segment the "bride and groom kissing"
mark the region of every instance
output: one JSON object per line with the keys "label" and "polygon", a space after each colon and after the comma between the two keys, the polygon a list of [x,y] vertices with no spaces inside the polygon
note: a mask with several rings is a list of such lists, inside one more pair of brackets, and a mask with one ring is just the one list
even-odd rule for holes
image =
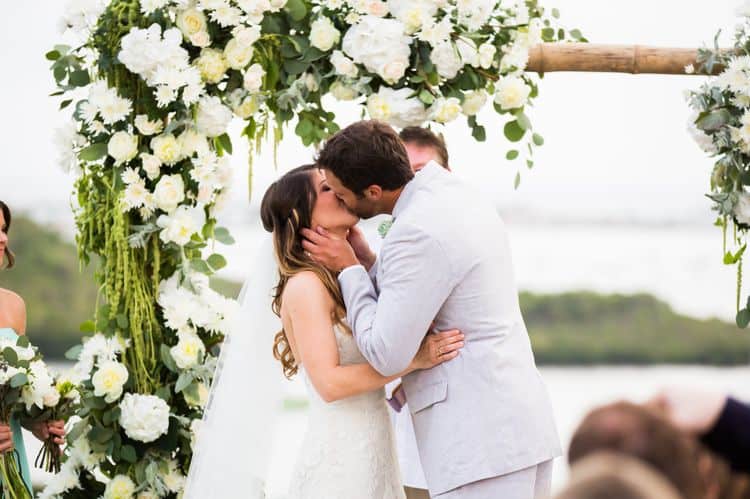
{"label": "bride and groom kissing", "polygon": [[[549,398],[536,366],[519,305],[506,230],[493,205],[433,161],[414,175],[401,138],[388,124],[362,120],[338,132],[325,143],[315,163],[290,171],[269,187],[261,204],[263,227],[272,234],[277,285],[267,304],[280,318],[282,329],[275,337],[273,351],[287,377],[303,372],[310,401],[308,429],[298,457],[293,464],[289,499],[400,499],[404,497],[384,387],[401,377],[430,497],[444,499],[535,499],[549,495],[553,459],[562,454]],[[386,213],[394,218],[376,258],[356,225],[357,221]],[[200,485],[221,470],[189,479],[186,498],[195,497]],[[215,378],[212,394],[226,385],[227,372]],[[217,444],[201,433],[197,450]],[[224,409],[210,402],[206,416]],[[233,497],[249,497],[240,485]],[[248,316],[245,329],[258,325]],[[219,481],[243,479],[223,476]]]}

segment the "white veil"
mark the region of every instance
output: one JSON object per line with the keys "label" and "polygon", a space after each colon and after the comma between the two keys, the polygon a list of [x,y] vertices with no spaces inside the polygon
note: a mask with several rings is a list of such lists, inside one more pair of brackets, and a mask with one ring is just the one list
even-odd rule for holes
{"label": "white veil", "polygon": [[273,289],[278,281],[278,272],[270,235],[260,245],[254,258],[251,270],[239,296],[240,311],[231,330],[222,347],[204,416],[198,435],[184,493],[184,499],[203,499],[214,497],[225,499],[261,499],[266,497],[265,490],[275,425],[278,421],[283,401],[283,377],[281,365],[273,358],[272,351],[274,337],[281,327],[279,318],[271,311]]}

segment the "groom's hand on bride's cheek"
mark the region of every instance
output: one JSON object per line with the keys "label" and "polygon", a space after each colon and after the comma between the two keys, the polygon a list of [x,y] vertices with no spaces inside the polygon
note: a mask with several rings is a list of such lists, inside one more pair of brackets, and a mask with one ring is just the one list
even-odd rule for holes
{"label": "groom's hand on bride's cheek", "polygon": [[352,247],[346,239],[336,237],[329,234],[325,229],[318,227],[315,231],[308,229],[302,229],[302,235],[304,239],[302,242],[303,248],[312,259],[330,270],[337,272],[349,267],[360,264]]}

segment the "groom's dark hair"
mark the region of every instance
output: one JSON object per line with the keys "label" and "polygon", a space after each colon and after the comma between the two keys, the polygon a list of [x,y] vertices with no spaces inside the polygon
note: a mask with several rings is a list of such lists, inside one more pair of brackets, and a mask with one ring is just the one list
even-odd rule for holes
{"label": "groom's dark hair", "polygon": [[316,161],[319,167],[330,171],[349,189],[359,196],[371,185],[378,185],[384,190],[395,190],[401,188],[412,179],[414,175],[411,169],[407,153],[399,136],[388,124],[375,120],[357,122],[341,130],[327,140],[317,157]]}

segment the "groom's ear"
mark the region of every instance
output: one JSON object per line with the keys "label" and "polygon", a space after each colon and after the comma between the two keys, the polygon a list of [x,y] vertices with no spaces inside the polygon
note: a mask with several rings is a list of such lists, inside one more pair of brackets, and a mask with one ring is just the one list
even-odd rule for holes
{"label": "groom's ear", "polygon": [[379,201],[382,197],[383,191],[380,185],[372,185],[365,189],[363,193],[365,198],[370,201]]}

